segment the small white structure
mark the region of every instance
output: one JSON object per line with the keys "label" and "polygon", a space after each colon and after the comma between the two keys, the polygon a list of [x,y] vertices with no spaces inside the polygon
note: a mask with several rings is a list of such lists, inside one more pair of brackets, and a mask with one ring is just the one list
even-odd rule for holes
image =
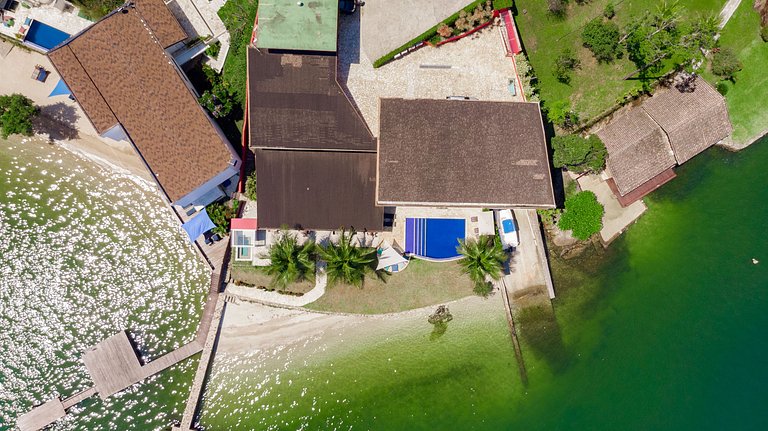
{"label": "small white structure", "polygon": [[383,269],[388,272],[399,272],[407,266],[408,260],[395,250],[388,242],[383,241],[377,250],[377,255],[378,259],[377,270]]}
{"label": "small white structure", "polygon": [[235,261],[251,261],[254,255],[253,250],[257,243],[257,227],[258,229],[257,219],[253,218],[233,218],[231,221],[231,244],[234,254]]}

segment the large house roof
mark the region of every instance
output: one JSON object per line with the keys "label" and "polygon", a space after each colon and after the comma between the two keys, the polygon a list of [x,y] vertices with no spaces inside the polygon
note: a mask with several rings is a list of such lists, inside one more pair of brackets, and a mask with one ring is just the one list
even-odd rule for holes
{"label": "large house roof", "polygon": [[290,228],[335,230],[343,227],[348,229],[353,228],[359,231],[365,229],[379,231],[383,226],[383,209],[374,206],[376,157],[375,153],[273,150],[255,150],[256,171],[258,175],[257,189],[258,201],[258,223],[261,228],[279,228],[286,225]]}
{"label": "large house roof", "polygon": [[173,14],[162,0],[132,0],[156,37],[163,47],[166,48],[187,38],[187,35]]}
{"label": "large house roof", "polygon": [[362,151],[376,151],[375,140],[363,119],[336,81],[336,55],[314,55],[264,52],[249,48],[248,70],[249,76],[249,126],[251,146],[258,148],[326,149]]}
{"label": "large house roof", "polygon": [[511,207],[536,207],[549,208],[555,206],[547,148],[541,115],[538,103],[490,102],[478,101],[381,99],[380,104],[380,118],[377,202],[381,205],[467,206],[496,208]]}
{"label": "large house roof", "polygon": [[621,195],[625,195],[676,164],[675,158],[664,131],[641,109],[631,109],[622,116],[612,121],[609,125],[597,132],[606,147],[609,156],[606,163]]}
{"label": "large house roof", "polygon": [[725,99],[711,86],[703,78],[696,78],[693,87],[693,91],[679,91],[676,87],[672,86],[658,90],[654,95],[643,103],[642,107],[666,132],[678,163],[682,164],[707,148],[725,138],[733,131],[728,115]]}
{"label": "large house roof", "polygon": [[258,9],[258,22],[256,47],[267,49],[276,49],[336,52],[337,45],[338,0],[312,0],[308,1],[286,0],[271,0],[266,2],[260,2]]}
{"label": "large house roof", "polygon": [[120,124],[171,201],[178,200],[226,169],[233,158],[228,142],[198,103],[195,95],[154,33],[140,8],[124,7],[96,23],[48,54],[52,62],[99,133],[103,133]]}

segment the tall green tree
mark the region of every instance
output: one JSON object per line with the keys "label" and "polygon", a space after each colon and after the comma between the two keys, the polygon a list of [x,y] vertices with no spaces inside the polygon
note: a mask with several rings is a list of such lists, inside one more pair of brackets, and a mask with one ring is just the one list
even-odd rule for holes
{"label": "tall green tree", "polygon": [[620,32],[619,28],[614,22],[606,21],[601,18],[596,18],[589,22],[584,28],[581,34],[583,45],[591,50],[596,59],[601,62],[611,62],[622,55],[622,49],[620,43]]}
{"label": "tall green tree", "polygon": [[38,114],[39,110],[34,104],[32,100],[21,94],[13,94],[9,95],[4,95],[0,96],[0,136],[5,139],[12,134],[19,134],[29,136],[33,133],[33,127],[32,120]]}
{"label": "tall green tree", "polygon": [[315,269],[317,254],[317,248],[314,241],[307,241],[303,244],[299,244],[297,238],[293,233],[286,231],[282,231],[277,234],[277,238],[270,248],[268,256],[271,264],[265,267],[265,272],[272,277],[272,287],[283,288],[292,283],[302,281],[313,281],[315,276]]}
{"label": "tall green tree", "polygon": [[566,198],[564,211],[561,216],[558,222],[558,227],[563,230],[571,230],[574,237],[582,240],[586,240],[602,229],[602,217],[604,213],[603,205],[598,202],[594,193],[590,191],[583,191]]}
{"label": "tall green tree", "polygon": [[326,246],[319,249],[319,255],[321,259],[327,263],[326,271],[328,279],[328,284],[331,286],[339,282],[353,286],[362,287],[366,275],[371,274],[375,274],[381,278],[384,276],[382,272],[376,272],[375,267],[377,260],[376,249],[368,247],[359,247],[354,245],[354,232],[347,232],[342,229],[338,243],[330,243]]}
{"label": "tall green tree", "polygon": [[508,258],[507,254],[503,249],[500,243],[495,236],[482,236],[477,239],[462,240],[456,250],[463,256],[458,262],[461,267],[462,272],[468,275],[471,280],[475,283],[475,290],[479,295],[486,296],[489,292],[488,288],[487,277],[496,280],[501,278],[503,271],[504,264]]}
{"label": "tall green tree", "polygon": [[573,172],[581,173],[587,171],[598,172],[604,168],[607,152],[605,146],[598,136],[593,134],[588,138],[584,138],[578,135],[555,136],[552,140],[553,156],[553,167],[560,168],[564,167]]}

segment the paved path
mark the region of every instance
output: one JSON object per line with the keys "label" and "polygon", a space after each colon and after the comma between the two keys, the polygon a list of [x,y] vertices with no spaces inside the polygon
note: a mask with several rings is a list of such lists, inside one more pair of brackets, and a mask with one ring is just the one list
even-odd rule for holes
{"label": "paved path", "polygon": [[741,0],[728,0],[724,6],[720,13],[721,21],[719,27],[721,29],[725,27],[725,26],[741,3]]}

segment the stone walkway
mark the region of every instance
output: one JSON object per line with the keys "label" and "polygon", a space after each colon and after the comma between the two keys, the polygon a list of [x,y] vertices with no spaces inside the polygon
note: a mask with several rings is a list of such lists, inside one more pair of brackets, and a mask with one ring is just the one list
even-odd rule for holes
{"label": "stone walkway", "polygon": [[719,29],[723,29],[741,3],[741,0],[728,0],[724,6],[720,13],[721,21],[719,25]]}

